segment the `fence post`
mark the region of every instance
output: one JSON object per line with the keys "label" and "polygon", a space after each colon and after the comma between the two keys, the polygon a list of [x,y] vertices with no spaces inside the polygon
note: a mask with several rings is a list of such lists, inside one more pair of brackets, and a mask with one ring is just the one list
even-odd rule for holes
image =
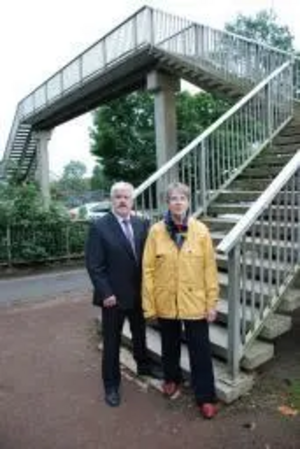
{"label": "fence post", "polygon": [[207,204],[207,195],[206,174],[206,168],[207,170],[206,163],[206,149],[205,142],[201,142],[200,165],[200,185],[201,203],[202,209],[204,214],[206,214]]}
{"label": "fence post", "polygon": [[136,49],[138,45],[138,24],[137,15],[135,15],[132,20],[133,22],[132,34],[133,40],[133,49]]}
{"label": "fence post", "polygon": [[238,244],[228,253],[228,368],[233,381],[235,381],[239,373],[239,367],[241,346],[240,325],[241,320],[240,313],[240,244]]}
{"label": "fence post", "polygon": [[149,30],[148,28],[149,36],[149,41],[150,45],[154,45],[155,41],[155,37],[154,22],[154,12],[152,8],[149,8],[148,11],[149,16],[148,17],[148,24]]}
{"label": "fence post", "polygon": [[11,243],[11,229],[10,225],[7,225],[6,235],[7,249],[7,256],[8,266],[11,267],[12,265],[12,260]]}
{"label": "fence post", "polygon": [[296,194],[297,198],[296,200],[297,222],[297,263],[300,264],[300,169],[298,169],[295,175],[296,179]]}
{"label": "fence post", "polygon": [[195,41],[194,52],[194,56],[197,57],[199,56],[199,32],[198,27],[195,23],[194,27],[195,39],[194,43]]}
{"label": "fence post", "polygon": [[273,117],[272,102],[271,81],[267,86],[267,120],[268,134],[268,138],[270,138],[272,136],[273,132]]}
{"label": "fence post", "polygon": [[67,261],[70,261],[70,231],[70,227],[68,223],[66,226],[66,236],[65,234],[66,240],[66,257]]}

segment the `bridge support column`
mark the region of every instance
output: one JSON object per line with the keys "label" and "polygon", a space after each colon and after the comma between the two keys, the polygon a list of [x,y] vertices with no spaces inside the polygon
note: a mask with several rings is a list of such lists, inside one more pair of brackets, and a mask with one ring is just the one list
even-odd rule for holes
{"label": "bridge support column", "polygon": [[180,90],[180,79],[166,75],[156,71],[154,71],[148,74],[147,83],[147,87],[150,92],[154,93],[155,111],[156,150],[157,158],[158,169],[176,154],[177,146],[176,112],[175,93]]}
{"label": "bridge support column", "polygon": [[[177,153],[177,138],[176,103],[175,93],[180,90],[180,79],[162,73],[157,71],[153,71],[148,74],[147,81],[147,87],[150,92],[154,93],[155,121],[156,147],[156,152],[157,168],[161,167]],[[162,200],[162,195],[165,190],[166,184],[178,178],[177,169],[171,171],[168,176],[165,176],[162,182],[158,184],[157,197],[160,204]]]}
{"label": "bridge support column", "polygon": [[41,131],[36,133],[37,143],[37,165],[36,178],[39,184],[41,191],[45,208],[48,209],[49,207],[51,198],[50,193],[50,185],[49,166],[48,147],[48,143],[51,137],[51,131]]}

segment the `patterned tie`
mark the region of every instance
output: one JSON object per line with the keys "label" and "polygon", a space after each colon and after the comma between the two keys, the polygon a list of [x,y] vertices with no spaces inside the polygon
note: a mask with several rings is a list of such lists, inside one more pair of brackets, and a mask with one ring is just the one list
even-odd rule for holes
{"label": "patterned tie", "polygon": [[130,224],[130,220],[126,219],[123,219],[122,222],[124,226],[123,228],[125,235],[129,242],[133,252],[136,258],[136,251],[134,238]]}

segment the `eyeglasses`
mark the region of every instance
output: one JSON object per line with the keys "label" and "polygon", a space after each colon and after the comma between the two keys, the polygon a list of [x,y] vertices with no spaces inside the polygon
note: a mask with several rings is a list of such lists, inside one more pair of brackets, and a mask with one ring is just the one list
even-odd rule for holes
{"label": "eyeglasses", "polygon": [[169,197],[168,200],[171,203],[175,203],[180,202],[184,203],[188,201],[187,197],[184,195],[173,195]]}

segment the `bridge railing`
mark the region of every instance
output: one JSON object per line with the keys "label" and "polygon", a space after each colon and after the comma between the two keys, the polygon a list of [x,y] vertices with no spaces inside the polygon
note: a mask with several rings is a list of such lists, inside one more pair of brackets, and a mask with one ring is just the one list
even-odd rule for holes
{"label": "bridge railing", "polygon": [[107,70],[115,64],[119,63],[131,53],[146,45],[153,45],[169,37],[186,28],[190,23],[189,21],[148,7],[143,7],[125,21],[115,28],[56,73],[26,97],[20,104],[20,114],[22,118],[26,117],[49,105],[60,97],[88,81],[92,78]]}

